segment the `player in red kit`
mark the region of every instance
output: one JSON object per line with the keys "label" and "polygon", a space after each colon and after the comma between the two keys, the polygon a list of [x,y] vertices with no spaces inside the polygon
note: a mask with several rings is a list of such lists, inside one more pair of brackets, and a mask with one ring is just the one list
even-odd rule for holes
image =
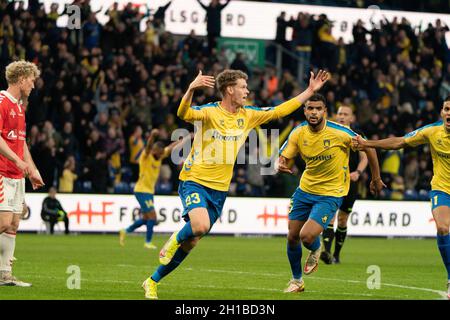
{"label": "player in red kit", "polygon": [[33,161],[26,142],[26,132],[25,113],[23,101],[27,99],[34,86],[34,82],[40,75],[39,69],[32,63],[24,61],[17,61],[7,65],[5,74],[8,85],[7,91],[0,91],[0,286],[15,286],[28,287],[32,284],[20,281],[12,275],[12,261],[14,254],[16,233],[19,225],[20,218],[24,209],[25,182],[24,177],[28,177],[34,190],[44,185],[41,177]]}

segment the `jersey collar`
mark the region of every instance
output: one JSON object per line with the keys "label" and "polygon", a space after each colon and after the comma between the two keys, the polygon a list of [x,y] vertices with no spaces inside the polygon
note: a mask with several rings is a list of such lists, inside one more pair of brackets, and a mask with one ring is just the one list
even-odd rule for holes
{"label": "jersey collar", "polygon": [[9,100],[15,104],[19,103],[17,102],[19,101],[10,94],[10,93],[5,90],[1,90],[3,91],[0,91],[0,93],[6,96]]}

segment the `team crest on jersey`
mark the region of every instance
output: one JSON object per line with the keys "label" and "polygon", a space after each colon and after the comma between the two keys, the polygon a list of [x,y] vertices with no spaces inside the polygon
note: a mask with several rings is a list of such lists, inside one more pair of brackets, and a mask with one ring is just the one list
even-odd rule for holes
{"label": "team crest on jersey", "polygon": [[323,139],[324,148],[327,149],[330,147],[331,141],[329,139],[325,139],[324,141]]}
{"label": "team crest on jersey", "polygon": [[437,145],[442,146],[442,140],[440,139],[437,140]]}
{"label": "team crest on jersey", "polygon": [[11,117],[13,118],[17,115],[13,109],[11,109],[10,114]]}
{"label": "team crest on jersey", "polygon": [[322,217],[322,222],[325,223],[326,223],[328,219],[328,215],[324,215],[326,216]]}
{"label": "team crest on jersey", "polygon": [[303,140],[303,146],[306,146],[304,147],[308,146],[308,141],[307,140]]}
{"label": "team crest on jersey", "polygon": [[223,126],[224,126],[224,120],[222,119],[223,120],[219,120],[220,125]]}
{"label": "team crest on jersey", "polygon": [[240,118],[242,119],[237,119],[237,124],[239,129],[242,129],[244,126],[244,119]]}

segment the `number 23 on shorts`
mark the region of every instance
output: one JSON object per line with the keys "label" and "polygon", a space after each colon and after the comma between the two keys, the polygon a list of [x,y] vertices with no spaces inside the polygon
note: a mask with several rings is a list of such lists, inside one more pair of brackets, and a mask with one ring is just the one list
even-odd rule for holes
{"label": "number 23 on shorts", "polygon": [[192,204],[196,204],[200,203],[200,198],[198,193],[192,193],[192,194],[186,197],[186,206],[190,206]]}

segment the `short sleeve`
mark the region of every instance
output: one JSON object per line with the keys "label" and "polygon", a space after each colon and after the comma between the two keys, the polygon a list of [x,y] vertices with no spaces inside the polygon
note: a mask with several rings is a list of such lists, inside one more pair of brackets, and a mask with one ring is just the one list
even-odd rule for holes
{"label": "short sleeve", "polygon": [[182,119],[188,122],[201,121],[206,120],[207,118],[207,108],[206,108],[194,106],[189,108],[188,108],[186,112],[183,116]]}
{"label": "short sleeve", "polygon": [[411,132],[404,136],[405,140],[405,143],[410,146],[413,147],[424,144],[429,143],[428,134],[430,130],[429,128],[425,128],[423,127]]}
{"label": "short sleeve", "polygon": [[300,128],[295,128],[291,133],[288,138],[286,142],[283,145],[280,150],[280,155],[288,159],[291,159],[295,157],[299,152],[298,146],[298,142],[300,134]]}
{"label": "short sleeve", "polygon": [[278,118],[278,115],[274,107],[264,107],[262,108],[250,106],[246,106],[247,111],[250,115],[249,120],[250,118],[250,128],[254,128],[260,125]]}

